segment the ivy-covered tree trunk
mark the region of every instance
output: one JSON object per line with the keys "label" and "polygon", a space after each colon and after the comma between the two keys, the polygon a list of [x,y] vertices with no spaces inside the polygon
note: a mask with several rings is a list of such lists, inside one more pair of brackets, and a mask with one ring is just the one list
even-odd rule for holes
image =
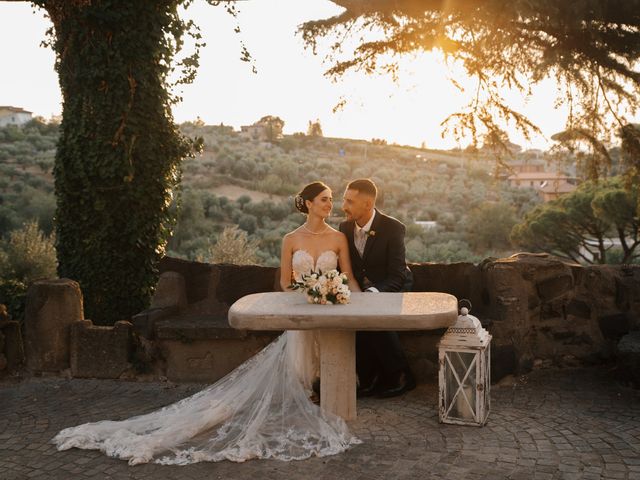
{"label": "ivy-covered tree trunk", "polygon": [[163,253],[172,222],[169,208],[173,191],[179,180],[181,159],[189,153],[190,145],[180,134],[172,118],[167,78],[178,32],[177,2],[145,1],[126,2],[102,0],[42,1],[37,4],[46,8],[54,24],[53,47],[57,55],[57,68],[63,99],[63,118],[54,171],[57,206],[55,218],[59,275],[79,281],[84,295],[86,317],[99,324],[113,324],[146,308],[157,280],[157,265]]}

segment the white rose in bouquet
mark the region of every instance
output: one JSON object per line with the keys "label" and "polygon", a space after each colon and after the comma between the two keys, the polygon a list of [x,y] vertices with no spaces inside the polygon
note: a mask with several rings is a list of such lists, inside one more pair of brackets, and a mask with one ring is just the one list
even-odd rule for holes
{"label": "white rose in bouquet", "polygon": [[308,303],[323,304],[344,304],[349,303],[350,295],[350,291],[348,285],[348,280],[346,275],[335,270],[331,270],[326,272],[314,272],[302,276],[302,280],[292,284],[290,288],[303,291],[307,296]]}

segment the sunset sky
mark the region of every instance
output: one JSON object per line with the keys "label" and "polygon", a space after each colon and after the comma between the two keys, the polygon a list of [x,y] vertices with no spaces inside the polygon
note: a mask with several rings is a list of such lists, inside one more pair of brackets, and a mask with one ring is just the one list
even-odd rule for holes
{"label": "sunset sky", "polygon": [[[455,66],[447,67],[435,56],[428,54],[402,61],[401,80],[396,84],[388,77],[352,73],[335,83],[322,75],[329,66],[322,63],[323,55],[316,56],[303,48],[301,37],[296,34],[297,26],[306,20],[324,18],[339,13],[340,9],[328,0],[250,0],[239,3],[240,13],[237,21],[222,9],[197,0],[188,10],[187,16],[194,19],[201,28],[207,46],[201,53],[200,68],[195,83],[182,88],[183,103],[175,107],[174,114],[177,123],[200,118],[209,124],[227,124],[237,128],[252,123],[265,115],[277,115],[285,121],[285,133],[306,132],[308,120],[319,120],[326,136],[364,139],[383,138],[390,142],[418,146],[423,142],[430,148],[449,148],[458,146],[451,137],[442,140],[440,122],[467,102],[467,97],[453,87],[447,78],[454,76],[464,87],[473,88],[473,83],[465,80]],[[4,73],[0,78],[0,104],[22,107],[44,117],[61,114],[61,99],[56,74],[53,69],[54,55],[52,50],[39,46],[50,23],[40,10],[36,10],[27,2],[0,2],[0,40]],[[506,98],[513,98],[513,106],[522,110],[541,127],[547,138],[537,137],[529,144],[513,133],[512,140],[525,147],[544,148],[549,146],[548,137],[562,129],[564,114],[553,109],[555,85],[549,80],[535,90],[533,97],[525,103],[518,95],[506,93]],[[241,39],[254,58],[258,74],[252,73],[250,64],[239,61]],[[332,108],[344,98],[347,103],[341,111],[332,114]],[[241,28],[240,35],[232,31],[238,22]]]}

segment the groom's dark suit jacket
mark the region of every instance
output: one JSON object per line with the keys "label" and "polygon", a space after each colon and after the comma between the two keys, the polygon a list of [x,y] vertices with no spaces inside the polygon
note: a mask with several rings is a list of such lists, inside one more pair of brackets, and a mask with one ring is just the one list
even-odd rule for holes
{"label": "groom's dark suit jacket", "polygon": [[340,224],[339,230],[347,236],[353,272],[358,283],[363,289],[373,286],[381,292],[395,292],[408,290],[411,283],[411,273],[406,265],[404,240],[405,234],[405,226],[399,221],[376,210],[375,216],[371,226],[362,257],[358,254],[354,241],[354,221],[345,221]]}

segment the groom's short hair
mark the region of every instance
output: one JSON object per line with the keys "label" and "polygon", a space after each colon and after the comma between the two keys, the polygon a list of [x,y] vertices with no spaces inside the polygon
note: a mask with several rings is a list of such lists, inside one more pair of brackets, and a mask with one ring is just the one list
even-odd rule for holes
{"label": "groom's short hair", "polygon": [[374,182],[366,177],[362,179],[357,179],[352,181],[347,185],[347,189],[355,190],[366,195],[371,196],[375,200],[377,196],[377,188]]}

